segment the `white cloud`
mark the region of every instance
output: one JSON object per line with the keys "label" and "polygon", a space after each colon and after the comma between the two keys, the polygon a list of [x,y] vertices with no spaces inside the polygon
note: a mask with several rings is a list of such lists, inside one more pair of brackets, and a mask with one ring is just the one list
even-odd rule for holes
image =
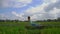
{"label": "white cloud", "polygon": [[58,0],[54,3],[51,3],[48,5],[47,6],[45,9],[45,11],[49,11],[54,9],[55,8],[60,9],[60,0]]}
{"label": "white cloud", "polygon": [[22,17],[24,14],[23,13],[19,14],[14,11],[12,11],[12,15],[13,14],[18,17]]}
{"label": "white cloud", "polygon": [[60,9],[55,8],[48,13],[52,14],[55,18],[60,17],[57,15],[60,15]]}
{"label": "white cloud", "polygon": [[59,0],[44,0],[44,3],[54,3]]}
{"label": "white cloud", "polygon": [[34,7],[30,8],[25,11],[25,14],[30,14],[31,15],[40,13],[41,14],[46,12],[43,10],[48,4],[42,3],[44,4]]}
{"label": "white cloud", "polygon": [[25,14],[23,13],[19,14],[14,11],[12,11],[12,14],[16,16],[14,17],[17,17],[17,19],[22,21],[27,20],[27,18],[22,16]]}
{"label": "white cloud", "polygon": [[5,7],[11,7],[18,8],[23,7],[32,2],[32,0],[2,0],[2,5],[3,9]]}
{"label": "white cloud", "polygon": [[24,13],[25,16],[31,16],[32,18],[32,20],[37,20],[50,19],[56,19],[58,16],[60,12],[60,9],[58,9],[60,6],[60,5],[56,5],[59,4],[58,0],[47,0],[49,1],[44,0],[47,2],[45,2],[41,5],[34,7],[32,7],[26,10]]}
{"label": "white cloud", "polygon": [[34,20],[40,20],[45,19],[41,17],[45,17],[43,15],[47,13],[44,11],[44,8],[49,4],[43,3],[43,4],[38,6],[27,9],[24,13],[25,16],[31,16],[31,19]]}
{"label": "white cloud", "polygon": [[[17,17],[19,18],[17,19],[23,20],[27,20],[27,17],[30,16],[31,16],[31,20],[38,20],[51,19],[57,19],[55,18],[60,17],[60,1],[56,0],[44,0],[44,3],[35,7],[31,7],[29,8],[24,12],[19,14],[14,11],[12,11],[12,14],[16,16]],[[14,5],[14,7],[20,7],[25,5],[31,2],[27,0],[19,0],[15,2],[23,2],[23,4],[16,3],[18,4]],[[16,0],[14,0],[14,1],[15,1]],[[13,6],[13,5],[12,4],[12,6]]]}
{"label": "white cloud", "polygon": [[4,14],[0,14],[0,19],[2,19],[6,20],[8,17]]}
{"label": "white cloud", "polygon": [[18,2],[27,3],[31,3],[32,0],[15,0]]}

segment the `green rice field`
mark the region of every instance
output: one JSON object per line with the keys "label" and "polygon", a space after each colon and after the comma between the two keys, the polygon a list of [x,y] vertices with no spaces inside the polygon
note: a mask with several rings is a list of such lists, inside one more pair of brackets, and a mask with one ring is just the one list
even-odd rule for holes
{"label": "green rice field", "polygon": [[[32,25],[28,22],[0,22],[0,34],[60,34],[60,26],[50,26],[46,27],[43,29],[26,29],[25,26],[28,25]],[[50,25],[48,24],[55,25],[60,25],[60,22],[36,22],[34,23],[45,25]],[[30,28],[30,27],[29,26],[29,28]]]}

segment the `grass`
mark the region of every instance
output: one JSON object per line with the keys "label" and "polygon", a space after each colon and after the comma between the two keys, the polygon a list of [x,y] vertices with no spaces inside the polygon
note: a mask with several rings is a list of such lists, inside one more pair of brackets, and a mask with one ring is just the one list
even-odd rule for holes
{"label": "grass", "polygon": [[[60,34],[60,27],[56,26],[55,28],[55,26],[49,27],[51,26],[44,28],[46,29],[31,29],[33,30],[29,29],[24,28],[26,27],[24,26],[29,25],[31,24],[28,22],[0,22],[0,34]],[[58,22],[36,22],[37,24],[41,24],[45,25],[49,24],[56,25],[60,25],[60,23]]]}
{"label": "grass", "polygon": [[60,34],[60,28],[47,28],[49,29],[45,29],[41,30],[41,33],[44,34]]}

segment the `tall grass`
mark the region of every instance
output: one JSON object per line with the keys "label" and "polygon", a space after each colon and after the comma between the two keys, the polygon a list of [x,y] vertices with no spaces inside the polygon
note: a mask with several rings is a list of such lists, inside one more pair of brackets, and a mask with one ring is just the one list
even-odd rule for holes
{"label": "tall grass", "polygon": [[[60,27],[56,27],[58,26],[54,27],[54,26],[50,27],[50,26],[43,29],[26,29],[25,26],[28,25],[32,25],[28,22],[0,22],[0,34],[60,34]],[[36,22],[37,24],[41,24],[45,25],[49,24],[60,25],[60,23],[58,22]]]}

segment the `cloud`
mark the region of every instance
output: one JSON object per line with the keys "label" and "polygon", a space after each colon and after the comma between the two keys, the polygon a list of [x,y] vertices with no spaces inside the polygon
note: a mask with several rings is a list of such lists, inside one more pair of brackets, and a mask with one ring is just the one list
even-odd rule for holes
{"label": "cloud", "polygon": [[18,8],[23,7],[32,2],[32,0],[2,0],[2,3],[1,1],[3,9],[5,7],[6,8],[7,7],[11,7]]}
{"label": "cloud", "polygon": [[12,11],[12,15],[13,14],[18,17],[23,17],[21,16],[25,14],[19,14],[14,11]]}
{"label": "cloud", "polygon": [[54,3],[58,0],[44,0],[44,3]]}
{"label": "cloud", "polygon": [[0,14],[0,19],[1,19],[4,20],[2,19],[6,20],[8,17],[4,14]]}
{"label": "cloud", "polygon": [[[12,11],[12,13],[17,19],[22,20],[27,20],[27,17],[30,16],[31,16],[31,20],[38,20],[51,19],[57,19],[55,18],[60,17],[60,0],[44,0],[44,2],[42,4],[38,5],[37,5],[34,7],[32,6],[26,10],[24,10],[24,12],[19,14],[15,11]],[[22,5],[22,7],[27,5],[28,4],[32,2],[32,0],[27,1],[29,0],[11,0],[12,2],[12,4],[10,5],[6,4],[4,5],[4,2],[3,4],[6,8],[7,7],[13,7],[11,6],[16,7],[21,7]],[[6,2],[4,0],[5,4]],[[6,7],[5,5],[7,5]],[[9,1],[10,2],[9,0],[7,2]]]}
{"label": "cloud", "polygon": [[44,4],[34,7],[32,7],[28,9],[24,12],[24,16],[31,16],[31,20],[40,20],[45,19],[41,17],[45,17],[43,15],[47,13],[44,11],[44,8],[49,4],[42,3]]}
{"label": "cloud", "polygon": [[17,19],[23,21],[28,19],[22,15],[25,15],[23,13],[19,14],[15,12],[17,11],[12,11],[12,14],[15,15],[15,16]]}
{"label": "cloud", "polygon": [[46,8],[47,4],[43,3],[44,4],[34,7],[32,7],[26,10],[25,13],[25,14],[30,15],[32,15],[40,13],[41,14],[46,12],[43,10],[45,6]]}
{"label": "cloud", "polygon": [[47,2],[45,2],[41,5],[34,7],[32,7],[28,9],[24,12],[24,16],[31,16],[32,18],[30,19],[34,20],[38,20],[51,19],[57,19],[55,18],[60,17],[59,15],[60,13],[60,3],[59,5],[60,1],[58,0],[51,0],[50,2],[45,0]]}
{"label": "cloud", "polygon": [[46,10],[44,11],[49,11],[54,9],[55,8],[60,9],[60,0],[58,0],[54,3],[50,3],[48,6],[47,4],[47,7],[43,8]]}
{"label": "cloud", "polygon": [[49,12],[51,15],[52,13],[55,18],[60,17],[60,16],[57,15],[60,15],[60,9],[55,8]]}

